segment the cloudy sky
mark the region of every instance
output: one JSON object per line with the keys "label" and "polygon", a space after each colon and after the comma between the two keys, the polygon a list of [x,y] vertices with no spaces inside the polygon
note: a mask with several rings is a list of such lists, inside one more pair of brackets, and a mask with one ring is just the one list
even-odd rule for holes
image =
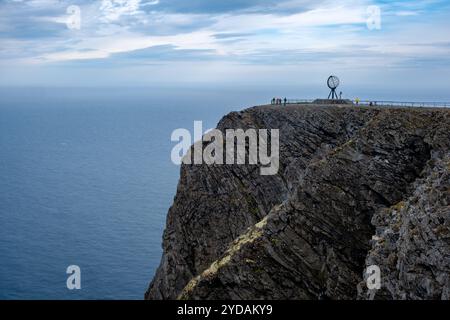
{"label": "cloudy sky", "polygon": [[354,0],[335,1],[320,0],[23,0],[0,0],[0,85],[141,85],[180,83],[291,83],[299,84],[320,79],[330,73],[338,73],[352,83],[365,79],[368,83],[441,89],[447,88],[450,78],[450,2],[438,0],[388,1]]}

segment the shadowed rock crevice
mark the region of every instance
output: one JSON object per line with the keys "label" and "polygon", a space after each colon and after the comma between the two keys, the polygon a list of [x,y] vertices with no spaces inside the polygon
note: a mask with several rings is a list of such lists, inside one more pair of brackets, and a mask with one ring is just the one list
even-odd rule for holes
{"label": "shadowed rock crevice", "polygon": [[376,213],[394,205],[412,194],[416,180],[423,177],[424,169],[429,167],[432,155],[449,147],[439,139],[447,138],[441,126],[448,126],[448,111],[398,109],[369,109],[349,107],[291,106],[285,108],[257,107],[228,115],[219,123],[218,128],[255,128],[280,129],[280,171],[276,176],[261,176],[254,166],[183,166],[176,198],[169,212],[163,245],[164,253],[161,264],[146,296],[151,299],[193,298],[198,299],[343,299],[356,297],[375,229],[371,222]]}

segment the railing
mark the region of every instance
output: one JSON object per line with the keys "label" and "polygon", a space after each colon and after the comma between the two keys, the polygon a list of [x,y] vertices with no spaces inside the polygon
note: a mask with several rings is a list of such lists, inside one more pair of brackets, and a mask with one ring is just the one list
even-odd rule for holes
{"label": "railing", "polygon": [[[358,100],[351,100],[355,105],[372,106],[380,106],[403,107],[443,107],[450,108],[450,102],[415,102],[393,101],[388,101],[366,100]],[[287,99],[287,104],[310,104],[314,102],[314,99]],[[282,104],[284,104],[284,100],[282,100]]]}
{"label": "railing", "polygon": [[[450,107],[450,102],[413,102],[391,101],[378,101],[362,100],[358,102],[361,105],[383,106],[405,107]],[[356,100],[352,100],[354,104],[358,104]]]}
{"label": "railing", "polygon": [[310,103],[314,102],[314,99],[288,99],[287,102],[289,104],[301,104]]}

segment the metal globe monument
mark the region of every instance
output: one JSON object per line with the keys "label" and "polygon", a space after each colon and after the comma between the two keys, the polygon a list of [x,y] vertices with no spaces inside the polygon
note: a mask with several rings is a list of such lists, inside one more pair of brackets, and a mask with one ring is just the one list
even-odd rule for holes
{"label": "metal globe monument", "polygon": [[328,97],[328,99],[336,100],[339,99],[338,95],[336,92],[337,87],[339,86],[340,82],[339,78],[336,76],[332,75],[328,78],[327,83],[328,87],[332,90],[331,91]]}

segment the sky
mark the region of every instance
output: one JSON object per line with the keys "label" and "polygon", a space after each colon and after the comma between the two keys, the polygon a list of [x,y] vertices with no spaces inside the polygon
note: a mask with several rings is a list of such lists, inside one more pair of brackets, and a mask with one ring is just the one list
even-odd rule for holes
{"label": "sky", "polygon": [[450,75],[450,1],[435,0],[391,1],[349,0],[340,1],[316,0],[26,0],[0,0],[0,86],[111,86],[242,85],[267,87],[274,86],[305,86],[320,83],[330,74],[338,74],[343,82],[351,86],[404,92],[422,90],[425,96],[446,97]]}

